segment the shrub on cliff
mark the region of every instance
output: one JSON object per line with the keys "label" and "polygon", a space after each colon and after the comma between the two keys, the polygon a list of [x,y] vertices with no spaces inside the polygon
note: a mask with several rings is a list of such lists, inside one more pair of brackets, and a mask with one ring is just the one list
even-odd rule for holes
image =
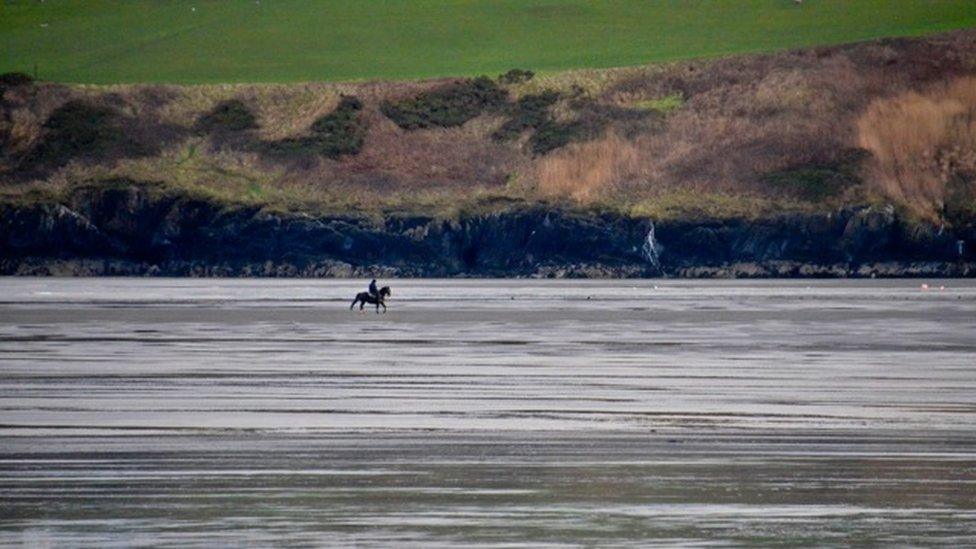
{"label": "shrub on cliff", "polygon": [[42,164],[62,165],[74,158],[85,156],[102,156],[114,149],[120,149],[124,152],[136,153],[139,146],[124,139],[122,127],[122,118],[119,112],[110,107],[73,99],[54,111],[43,125],[43,135],[38,145],[27,159],[30,164]]}
{"label": "shrub on cliff", "polygon": [[848,149],[841,152],[836,159],[829,162],[795,167],[765,175],[762,181],[772,187],[807,201],[817,202],[841,195],[846,190],[861,183],[859,173],[862,162],[871,155],[863,149]]}
{"label": "shrub on cliff", "polygon": [[314,121],[310,128],[310,135],[263,143],[265,151],[277,156],[306,155],[319,155],[334,159],[347,155],[354,155],[360,152],[364,144],[367,128],[359,113],[364,106],[358,98],[351,96],[342,96],[336,109]]}
{"label": "shrub on cliff", "polygon": [[550,111],[552,106],[563,96],[554,91],[548,90],[541,93],[524,96],[508,108],[509,117],[491,136],[497,141],[508,141],[516,139],[524,132],[532,130],[529,146],[533,155],[543,155],[574,142],[591,140],[601,136],[608,127],[615,127],[623,136],[631,138],[651,127],[646,123],[649,118],[660,118],[660,114],[641,110],[604,104],[582,96],[571,96],[568,105],[574,117],[567,121],[556,120]]}
{"label": "shrub on cliff", "polygon": [[452,127],[459,126],[488,110],[499,107],[506,101],[507,93],[488,77],[484,76],[452,83],[399,101],[385,101],[381,106],[381,112],[403,129],[412,130],[435,127]]}
{"label": "shrub on cliff", "polygon": [[342,155],[352,155],[360,153],[365,140],[366,126],[357,113],[364,107],[358,98],[350,96],[342,96],[339,104],[333,112],[318,119],[311,126],[313,138],[318,144],[318,153],[331,158],[337,158]]}
{"label": "shrub on cliff", "polygon": [[311,132],[321,136],[335,136],[339,139],[355,134],[358,129],[356,114],[363,106],[361,101],[357,97],[343,95],[333,112],[318,119],[311,125]]}
{"label": "shrub on cliff", "polygon": [[511,69],[497,78],[503,84],[517,84],[526,82],[532,79],[535,74],[533,71],[521,69]]}
{"label": "shrub on cliff", "polygon": [[529,141],[533,154],[542,155],[564,146],[572,142],[581,140],[588,134],[586,125],[578,120],[566,122],[560,122],[548,120],[536,128]]}
{"label": "shrub on cliff", "polygon": [[238,132],[258,128],[256,118],[249,108],[240,100],[233,99],[219,102],[213,109],[197,118],[195,129],[201,133],[228,132]]}
{"label": "shrub on cliff", "polygon": [[0,74],[0,101],[2,101],[4,92],[9,89],[31,85],[34,81],[32,77],[25,73],[19,72],[8,72],[6,73]]}
{"label": "shrub on cliff", "polygon": [[976,228],[976,170],[965,172],[958,172],[947,182],[947,198],[944,210],[944,218],[956,227],[970,226]]}
{"label": "shrub on cliff", "polygon": [[499,141],[505,141],[517,139],[523,132],[532,129],[537,129],[550,121],[549,108],[559,100],[559,94],[554,91],[545,91],[539,94],[525,95],[509,108],[509,117],[498,130],[493,133],[492,137]]}

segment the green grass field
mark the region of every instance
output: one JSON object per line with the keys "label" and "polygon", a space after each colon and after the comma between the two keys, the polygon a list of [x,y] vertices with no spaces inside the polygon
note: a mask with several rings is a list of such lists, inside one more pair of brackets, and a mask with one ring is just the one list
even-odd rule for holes
{"label": "green grass field", "polygon": [[500,72],[515,67],[544,71],[578,68],[621,66],[687,58],[856,41],[885,36],[919,35],[976,25],[976,3],[972,0],[806,0],[800,5],[791,0],[51,0],[4,0],[0,5],[0,72],[19,70],[53,81],[95,83],[144,82],[197,83],[240,82],[285,82],[382,78],[399,79]]}

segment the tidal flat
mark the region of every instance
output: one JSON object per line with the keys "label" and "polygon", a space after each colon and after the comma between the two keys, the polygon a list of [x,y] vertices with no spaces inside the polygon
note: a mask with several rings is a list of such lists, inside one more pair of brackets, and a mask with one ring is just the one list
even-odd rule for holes
{"label": "tidal flat", "polygon": [[898,545],[964,545],[976,537],[976,281],[879,281],[704,281],[380,280],[394,289],[388,314],[347,310],[365,282],[348,280],[190,279],[21,279],[0,279],[0,545],[211,547],[217,545],[499,546]]}

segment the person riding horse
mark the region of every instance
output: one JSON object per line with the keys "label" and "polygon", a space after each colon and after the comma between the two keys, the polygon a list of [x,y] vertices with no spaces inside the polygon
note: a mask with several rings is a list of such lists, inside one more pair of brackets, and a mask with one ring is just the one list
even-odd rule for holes
{"label": "person riding horse", "polygon": [[379,308],[382,307],[385,313],[387,308],[385,303],[385,299],[392,294],[389,287],[385,286],[377,290],[376,281],[374,278],[370,283],[368,292],[361,292],[357,294],[350,306],[350,310],[354,308],[357,303],[360,304],[360,310],[361,312],[366,304],[376,304],[376,312],[379,312]]}

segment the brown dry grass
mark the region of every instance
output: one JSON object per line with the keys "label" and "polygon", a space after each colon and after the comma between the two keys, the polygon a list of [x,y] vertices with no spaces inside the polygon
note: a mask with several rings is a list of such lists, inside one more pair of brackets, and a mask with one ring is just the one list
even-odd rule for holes
{"label": "brown dry grass", "polygon": [[540,196],[552,199],[569,198],[580,203],[591,203],[603,197],[617,185],[639,176],[641,166],[639,149],[636,143],[612,132],[597,140],[585,143],[573,144],[541,159],[533,165],[530,180],[536,182],[535,190]]}
{"label": "brown dry grass", "polygon": [[937,219],[945,207],[949,182],[962,173],[976,173],[976,77],[959,78],[948,85],[936,86],[922,92],[907,92],[892,98],[875,100],[857,122],[860,145],[871,152],[873,156],[868,167],[868,180],[874,189],[884,197],[906,207],[915,214],[924,218]]}

